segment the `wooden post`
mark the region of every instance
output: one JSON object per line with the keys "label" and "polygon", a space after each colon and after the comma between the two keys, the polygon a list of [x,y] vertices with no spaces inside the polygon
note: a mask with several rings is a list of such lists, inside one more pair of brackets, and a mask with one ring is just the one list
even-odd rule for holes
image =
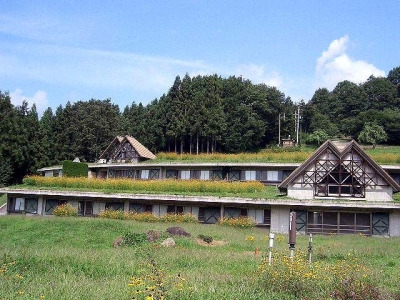
{"label": "wooden post", "polygon": [[312,262],[313,246],[313,242],[312,233],[310,233],[309,236],[309,245],[308,249],[309,257],[309,265],[311,269],[312,266]]}

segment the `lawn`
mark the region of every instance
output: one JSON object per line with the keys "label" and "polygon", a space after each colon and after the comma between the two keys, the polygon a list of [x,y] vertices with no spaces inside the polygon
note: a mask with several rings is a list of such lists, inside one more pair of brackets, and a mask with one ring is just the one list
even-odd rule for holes
{"label": "lawn", "polygon": [[[264,228],[251,228],[241,229],[216,225],[190,224],[150,223],[92,218],[27,217],[23,216],[2,216],[0,220],[1,239],[0,248],[0,299],[131,299],[135,296],[139,299],[145,299],[145,294],[131,294],[140,287],[134,285],[134,281],[162,277],[170,299],[301,299],[289,291],[273,291],[264,278],[257,271],[267,253],[269,231]],[[314,265],[335,266],[350,257],[357,259],[357,267],[373,270],[373,276],[369,278],[373,285],[386,295],[386,299],[397,299],[394,295],[398,290],[400,252],[398,250],[400,238],[381,238],[358,236],[314,236],[313,243]],[[113,241],[119,236],[129,233],[144,233],[152,229],[163,232],[169,227],[178,225],[191,233],[191,237],[175,238],[176,246],[171,248],[162,247],[159,243],[146,243],[136,246],[127,246],[113,247]],[[275,235],[275,249],[286,256],[289,254],[286,235]],[[302,256],[307,252],[308,236],[298,236],[295,255]],[[198,244],[196,237],[200,234],[212,236],[217,245]],[[319,299],[313,293],[306,299]],[[329,299],[329,294],[323,299]]]}

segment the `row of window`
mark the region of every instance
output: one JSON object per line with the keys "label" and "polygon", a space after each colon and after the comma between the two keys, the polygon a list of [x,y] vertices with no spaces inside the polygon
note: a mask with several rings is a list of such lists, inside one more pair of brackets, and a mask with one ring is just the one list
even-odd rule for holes
{"label": "row of window", "polygon": [[384,212],[377,212],[373,213],[365,212],[354,212],[310,211],[296,211],[297,218],[296,219],[296,228],[298,232],[313,233],[338,234],[347,234],[349,233],[354,234],[358,233],[366,235],[387,235],[389,231],[389,214]]}
{"label": "row of window", "polygon": [[[257,181],[280,182],[286,178],[292,171],[265,170],[261,171],[251,170],[231,170],[227,171],[221,170],[183,170],[167,169],[165,175],[166,179],[178,179],[187,180],[191,179],[204,180],[218,180],[241,181]],[[160,179],[160,169],[136,170],[131,169],[127,170],[110,169],[108,172],[108,178],[127,178],[147,180],[148,179]]]}

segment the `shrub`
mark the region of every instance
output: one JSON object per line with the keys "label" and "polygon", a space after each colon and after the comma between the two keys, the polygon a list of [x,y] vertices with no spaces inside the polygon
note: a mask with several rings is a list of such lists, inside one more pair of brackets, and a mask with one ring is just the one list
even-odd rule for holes
{"label": "shrub", "polygon": [[267,258],[263,259],[258,269],[257,275],[261,281],[262,286],[271,291],[287,293],[296,297],[296,299],[350,299],[354,300],[363,299],[381,299],[379,289],[373,285],[374,279],[373,272],[359,262],[357,258],[349,255],[343,259],[330,263],[322,261],[314,262],[311,268],[307,257],[307,253],[300,251],[296,251],[295,257],[291,258],[286,254],[279,252],[274,252],[271,266]]}
{"label": "shrub", "polygon": [[177,223],[197,223],[198,221],[195,215],[191,214],[192,213],[179,214],[169,213],[171,214],[167,214],[160,217],[160,221],[164,222]]}
{"label": "shrub", "polygon": [[67,216],[76,216],[78,215],[78,211],[76,207],[75,207],[70,204],[63,204],[56,207],[53,212],[53,215],[58,216],[64,217]]}
{"label": "shrub", "polygon": [[124,220],[125,218],[124,212],[122,210],[118,210],[106,209],[102,211],[101,211],[99,215],[99,217],[109,219],[117,219]]}
{"label": "shrub", "polygon": [[192,289],[188,284],[187,280],[179,273],[176,275],[168,275],[165,270],[159,267],[154,258],[149,257],[147,262],[143,267],[140,273],[136,276],[131,276],[129,283],[130,292],[133,297],[132,299],[154,300],[171,299],[190,299],[193,297],[192,293]]}
{"label": "shrub", "polygon": [[213,239],[211,236],[207,236],[202,234],[199,234],[198,237],[200,239],[207,243],[210,243],[214,240]]}
{"label": "shrub", "polygon": [[256,226],[256,224],[255,220],[249,217],[241,216],[238,218],[220,218],[218,222],[219,225],[224,226],[229,226],[239,228],[251,228]]}
{"label": "shrub", "polygon": [[147,242],[147,235],[144,233],[127,233],[123,236],[123,240],[122,244],[124,245],[131,246],[139,245],[143,244]]}
{"label": "shrub", "polygon": [[88,166],[86,163],[74,162],[67,160],[63,162],[62,168],[63,176],[70,177],[87,177],[88,175]]}

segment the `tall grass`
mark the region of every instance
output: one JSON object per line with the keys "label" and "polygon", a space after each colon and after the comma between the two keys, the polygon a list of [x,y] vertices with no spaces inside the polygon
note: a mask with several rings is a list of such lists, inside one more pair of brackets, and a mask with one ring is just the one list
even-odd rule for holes
{"label": "tall grass", "polygon": [[196,155],[171,153],[162,152],[157,154],[157,158],[156,162],[174,161],[179,162],[229,162],[233,163],[254,162],[264,163],[267,162],[303,162],[314,152],[310,149],[302,150],[298,148],[285,148],[283,149],[273,149],[265,150],[255,153],[248,153],[228,154],[220,153],[204,154],[204,153]]}
{"label": "tall grass", "polygon": [[[95,218],[73,218],[6,216],[0,218],[0,225],[2,236],[0,246],[0,266],[4,271],[0,272],[0,299],[132,299],[131,278],[140,278],[148,269],[147,262],[151,259],[169,276],[174,277],[179,275],[185,279],[192,290],[190,294],[168,299],[299,299],[296,295],[288,290],[273,289],[258,274],[259,267],[265,264],[264,258],[268,257],[268,230],[259,228],[249,228],[239,229],[214,225],[162,223],[149,223]],[[380,238],[357,236],[314,236],[314,263],[333,267],[350,256],[359,258],[356,267],[365,266],[379,275],[370,278],[376,287],[387,293],[386,299],[392,299],[398,288],[400,253],[398,249],[400,238]],[[164,248],[155,243],[142,246],[112,248],[115,238],[127,232],[142,233],[152,229],[164,232],[169,226],[181,226],[192,234],[190,238],[175,238],[177,245],[172,248]],[[288,256],[287,236],[277,234],[275,238],[275,250]],[[295,256],[308,249],[308,236],[299,236],[297,240]],[[214,241],[224,241],[218,246],[199,244],[196,237],[201,234],[213,237]],[[329,295],[319,298],[307,293],[309,299],[329,299]],[[328,285],[323,285],[323,289],[332,290]],[[274,261],[278,262],[278,256],[274,256]],[[254,251],[259,248],[259,255]]]}
{"label": "tall grass", "polygon": [[262,183],[255,181],[241,182],[237,181],[233,182],[221,181],[189,180],[143,180],[121,179],[99,179],[79,178],[57,177],[30,176],[24,179],[24,184],[29,187],[38,188],[80,189],[102,191],[141,193],[161,194],[162,193],[185,194],[201,195],[238,196],[252,197],[256,198],[276,195],[277,191],[275,187],[265,187]]}
{"label": "tall grass", "polygon": [[[193,163],[194,162],[221,162],[244,163],[248,162],[261,163],[271,162],[290,163],[303,163],[307,158],[313,154],[316,148],[304,147],[296,148],[283,148],[267,149],[254,153],[222,154],[224,153],[202,154],[197,155],[170,153],[158,153],[156,162],[164,162],[168,161]],[[379,146],[375,149],[365,146],[364,149],[377,163],[384,164],[400,164],[400,147],[396,146]]]}

